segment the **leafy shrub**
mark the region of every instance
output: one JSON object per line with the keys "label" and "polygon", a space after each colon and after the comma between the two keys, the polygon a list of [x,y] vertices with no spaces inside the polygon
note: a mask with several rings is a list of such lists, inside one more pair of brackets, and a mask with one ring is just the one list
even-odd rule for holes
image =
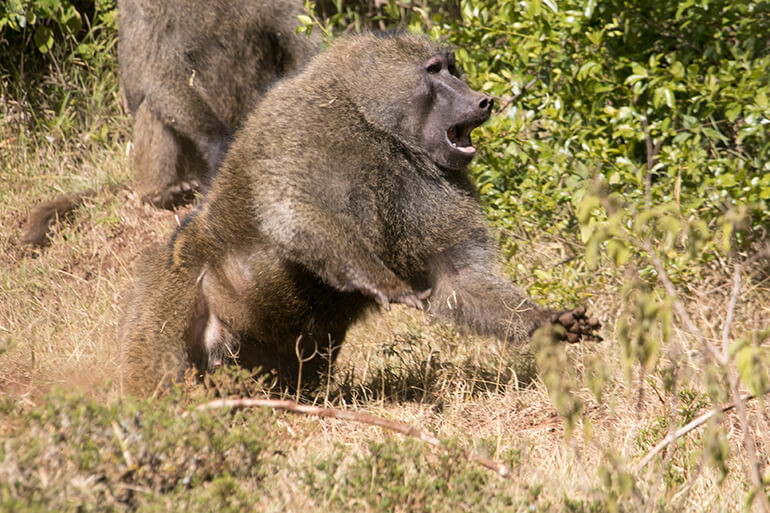
{"label": "leafy shrub", "polygon": [[154,401],[125,399],[104,404],[81,395],[58,391],[46,398],[45,404],[27,411],[18,403],[5,402],[2,411],[16,420],[4,425],[3,444],[0,450],[0,511],[96,511],[134,509],[167,500],[198,501],[195,511],[211,511],[204,506],[211,501],[219,506],[244,503],[238,483],[260,481],[264,476],[261,455],[271,440],[265,427],[266,412],[261,410],[238,411],[229,416],[221,410],[197,412],[177,395]]}
{"label": "leafy shrub", "polygon": [[11,155],[8,161],[15,167],[13,160],[17,158],[23,163],[24,143],[46,144],[46,140],[36,140],[32,132],[44,133],[49,144],[55,140],[73,144],[82,144],[84,132],[91,137],[84,138],[103,145],[115,138],[114,133],[108,133],[108,121],[120,113],[117,67],[117,11],[114,0],[77,1],[61,0],[10,0],[0,4],[0,95],[8,123],[4,128],[19,138],[19,156]]}
{"label": "leafy shrub", "polygon": [[[5,42],[6,47],[14,48],[22,52],[27,52],[30,46],[34,46],[40,53],[47,53],[52,50],[57,41],[73,44],[81,44],[87,35],[93,22],[97,21],[112,29],[116,28],[115,0],[98,0],[74,2],[67,0],[34,0],[30,1],[8,0],[0,6],[0,35]],[[80,49],[86,54],[90,51],[87,44]]]}
{"label": "leafy shrub", "polygon": [[[591,179],[596,175],[611,193],[618,193],[630,209],[640,211],[654,204],[673,203],[685,217],[698,216],[711,224],[725,209],[725,201],[759,207],[755,227],[766,221],[770,197],[770,121],[767,116],[770,84],[766,70],[770,62],[767,34],[770,29],[770,6],[764,2],[708,0],[679,2],[623,0],[600,2],[589,0],[557,2],[546,0],[493,2],[470,0],[462,2],[462,20],[450,20],[438,30],[459,47],[458,55],[472,84],[500,98],[504,111],[484,129],[484,152],[475,167],[481,189],[487,195],[490,208],[504,218],[523,214],[545,225],[564,209],[571,213],[578,209]],[[574,226],[575,216],[570,214],[563,222]],[[508,104],[512,98],[524,91],[518,102]]]}

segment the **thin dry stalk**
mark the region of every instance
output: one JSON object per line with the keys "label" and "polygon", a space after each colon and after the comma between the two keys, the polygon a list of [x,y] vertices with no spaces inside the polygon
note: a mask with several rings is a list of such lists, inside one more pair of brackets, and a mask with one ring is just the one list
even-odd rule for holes
{"label": "thin dry stalk", "polygon": [[[718,408],[701,415],[679,429],[675,432],[669,434],[644,456],[634,468],[634,472],[637,473],[641,471],[657,454],[677,440],[691,431],[702,425],[717,414],[728,412],[736,407],[735,402],[730,402]],[[744,403],[757,398],[757,396],[748,394],[740,398]],[[770,393],[770,390],[766,390],[763,395]]]}
{"label": "thin dry stalk", "polygon": [[651,201],[651,196],[652,176],[653,170],[658,161],[658,157],[664,138],[662,137],[658,142],[654,144],[649,130],[647,119],[643,116],[641,120],[645,138],[647,168],[646,166],[645,193],[645,206],[649,208]]}
{"label": "thin dry stalk", "polygon": [[[648,254],[658,275],[658,279],[672,298],[674,308],[688,331],[698,338],[705,350],[725,369],[733,398],[732,406],[736,409],[744,435],[743,444],[748,460],[748,474],[757,491],[758,502],[760,509],[765,513],[770,513],[770,503],[765,492],[754,440],[746,411],[745,398],[741,397],[739,387],[739,381],[734,365],[730,365],[729,352],[729,334],[733,319],[734,313],[741,287],[741,275],[742,269],[735,250],[736,244],[734,232],[732,238],[731,257],[734,263],[733,284],[723,329],[721,351],[714,348],[704,338],[688,314],[678,297],[676,289],[667,274],[661,260],[656,256],[649,240],[644,240],[644,247]],[[677,434],[682,429],[666,437],[664,441],[669,440],[661,449],[678,438]],[[646,464],[648,460],[646,456],[642,461]],[[645,466],[640,463],[639,469]]]}
{"label": "thin dry stalk", "polygon": [[658,279],[673,301],[673,308],[684,324],[686,331],[697,338],[701,343],[701,345],[714,360],[723,365],[727,363],[726,356],[721,354],[705,340],[702,334],[688,313],[683,304],[680,300],[676,289],[666,272],[662,261],[657,257],[651,244],[648,240],[644,240],[643,246],[649,257],[658,275]]}
{"label": "thin dry stalk", "polygon": [[[758,493],[756,495],[760,509],[766,513],[770,512],[770,503],[764,490],[762,474],[757,456],[756,444],[747,414],[745,401],[741,398],[739,388],[739,379],[737,375],[737,369],[732,365],[727,365],[727,374],[730,385],[734,403],[738,414],[743,432],[743,443],[749,462],[749,474]],[[741,288],[741,277],[742,269],[736,251],[737,242],[734,229],[731,239],[731,258],[734,264],[733,288],[728,309],[723,335],[723,355],[727,358],[729,347],[729,331],[734,315],[734,311]]]}
{"label": "thin dry stalk", "polygon": [[[214,400],[200,405],[195,409],[199,411],[221,408],[228,408],[265,407],[287,411],[292,413],[337,419],[377,426],[409,436],[431,445],[438,447],[445,448],[439,439],[429,432],[408,424],[362,413],[339,409],[300,404],[294,401],[286,400],[262,399],[235,398]],[[505,465],[488,458],[469,451],[466,457],[471,461],[475,462],[495,472],[503,477],[511,477],[511,470]]]}
{"label": "thin dry stalk", "polygon": [[506,99],[506,101],[501,105],[500,110],[504,110],[511,105],[515,103],[532,87],[539,81],[539,77],[535,77],[522,88],[517,94],[510,98]]}

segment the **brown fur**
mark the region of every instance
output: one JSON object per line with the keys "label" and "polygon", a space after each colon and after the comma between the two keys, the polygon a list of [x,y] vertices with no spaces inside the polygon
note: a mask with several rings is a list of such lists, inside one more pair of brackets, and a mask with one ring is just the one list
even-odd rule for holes
{"label": "brown fur", "polygon": [[[332,365],[349,325],[373,306],[399,302],[420,308],[431,290],[427,314],[516,343],[527,340],[534,329],[554,319],[556,313],[533,302],[502,275],[493,241],[473,187],[455,150],[447,149],[446,130],[458,119],[474,119],[474,126],[488,117],[491,102],[445,71],[453,59],[447,48],[411,34],[386,37],[366,35],[341,40],[314,59],[303,73],[274,87],[259,104],[232,145],[202,205],[176,232],[168,244],[152,252],[141,270],[122,333],[125,384],[130,392],[146,394],[179,377],[192,365],[203,371],[211,367],[199,357],[223,345],[236,349],[238,363],[274,372],[287,387],[309,382]],[[460,98],[448,112],[442,112],[446,90]],[[432,75],[425,70],[437,58],[443,65],[441,73]]]}
{"label": "brown fur", "polygon": [[136,189],[145,199],[165,208],[189,197],[189,192],[206,183],[216,170],[231,137],[265,91],[280,77],[296,72],[320,47],[320,38],[296,35],[297,16],[303,12],[302,3],[296,0],[275,0],[268,2],[245,0],[181,1],[119,0],[119,57],[122,89],[131,112],[135,114],[134,139],[134,161]]}

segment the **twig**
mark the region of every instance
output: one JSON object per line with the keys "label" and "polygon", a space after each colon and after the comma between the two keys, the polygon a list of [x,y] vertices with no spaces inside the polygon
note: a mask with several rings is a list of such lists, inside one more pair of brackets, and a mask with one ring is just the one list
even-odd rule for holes
{"label": "twig", "polygon": [[[729,334],[733,319],[738,297],[740,295],[741,283],[741,265],[737,260],[737,255],[732,255],[735,261],[734,266],[733,285],[727,313],[723,328],[722,339],[722,353],[723,357],[727,358],[729,351]],[[734,253],[734,248],[732,252]]]}
{"label": "twig", "polygon": [[528,83],[524,86],[522,90],[512,97],[507,100],[501,105],[500,110],[503,110],[517,101],[536,83],[539,81],[540,77],[535,77]]}
{"label": "twig", "polygon": [[134,467],[135,463],[128,449],[117,422],[113,421],[112,424],[113,431],[119,443],[125,461],[128,468]]}
{"label": "twig", "polygon": [[658,142],[653,145],[652,137],[650,135],[648,123],[646,117],[642,117],[641,120],[645,138],[646,158],[647,167],[646,168],[645,191],[645,206],[649,208],[651,201],[652,171],[657,162],[657,156],[660,151],[663,141],[663,136]]}
{"label": "twig", "polygon": [[687,331],[701,342],[701,346],[705,348],[710,355],[719,363],[723,365],[727,364],[726,359],[713,347],[707,342],[687,312],[679,297],[675,287],[666,273],[663,263],[655,254],[654,250],[649,240],[643,240],[643,247],[648,254],[651,262],[657,273],[660,282],[673,301],[673,308],[681,319],[684,324]]}
{"label": "twig", "polygon": [[[372,425],[398,432],[434,446],[444,448],[440,440],[431,433],[414,426],[367,414],[334,408],[328,408],[301,404],[287,400],[235,398],[214,400],[200,405],[195,409],[202,411],[212,409],[231,407],[235,408],[258,407],[264,407],[288,411],[292,413],[331,418]],[[511,477],[511,470],[503,464],[470,451],[466,454],[468,459],[494,471],[502,477]]]}
{"label": "twig", "polygon": [[[678,439],[705,423],[715,415],[729,411],[735,408],[735,402],[730,402],[717,409],[712,410],[694,419],[690,422],[673,433],[669,434],[644,456],[636,466],[633,472],[637,473],[643,469],[658,453]],[[759,396],[748,394],[741,398],[743,402],[755,399]],[[770,389],[767,389],[762,395],[770,394]]]}
{"label": "twig", "polygon": [[[755,441],[749,425],[746,408],[745,400],[741,398],[739,388],[739,379],[736,374],[737,369],[732,365],[727,368],[727,375],[733,397],[733,403],[736,407],[743,432],[743,444],[747,455],[749,476],[753,482],[757,492],[756,496],[761,509],[766,513],[770,512],[770,503],[765,492],[762,474],[757,456],[757,450]],[[733,319],[735,306],[740,292],[741,284],[741,265],[738,259],[737,250],[737,243],[734,226],[731,236],[730,256],[734,264],[733,290],[732,291],[723,333],[723,354],[726,360],[729,354],[729,330]]]}
{"label": "twig", "polygon": [[[658,279],[673,299],[673,307],[689,331],[700,340],[701,344],[714,359],[725,368],[733,399],[731,404],[722,407],[722,412],[736,407],[741,427],[744,433],[743,444],[748,460],[748,474],[758,492],[756,496],[762,511],[770,513],[770,503],[764,491],[764,485],[756,453],[756,446],[750,428],[746,410],[746,400],[753,396],[741,397],[739,389],[739,381],[734,366],[730,365],[728,346],[729,342],[729,332],[740,291],[741,266],[736,253],[736,238],[733,230],[731,249],[731,256],[734,262],[733,284],[722,336],[722,350],[720,351],[711,346],[700,333],[679,299],[674,286],[670,280],[661,261],[655,254],[649,240],[644,241],[643,246],[654,266],[658,275]],[[636,470],[640,470],[658,452],[683,435],[701,424],[720,410],[716,410],[704,415],[701,422],[694,421],[674,433],[669,435],[641,460]]]}

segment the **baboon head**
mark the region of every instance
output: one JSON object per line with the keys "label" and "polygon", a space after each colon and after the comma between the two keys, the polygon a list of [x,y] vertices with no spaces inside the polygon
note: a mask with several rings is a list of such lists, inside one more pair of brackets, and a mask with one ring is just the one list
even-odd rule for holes
{"label": "baboon head", "polygon": [[374,36],[370,45],[358,45],[359,54],[350,56],[359,60],[361,75],[348,83],[352,97],[369,122],[429,156],[438,166],[452,170],[459,170],[466,167],[476,153],[471,140],[471,131],[489,118],[493,103],[491,98],[473,90],[466,84],[456,66],[453,50],[421,37],[402,35],[398,37]]}

